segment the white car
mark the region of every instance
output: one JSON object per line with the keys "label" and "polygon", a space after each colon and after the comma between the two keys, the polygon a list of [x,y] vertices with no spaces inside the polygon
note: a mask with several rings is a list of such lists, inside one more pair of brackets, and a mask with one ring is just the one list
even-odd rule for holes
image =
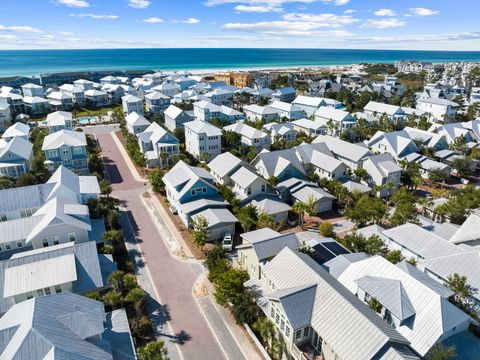
{"label": "white car", "polygon": [[226,233],[222,241],[222,246],[224,250],[228,252],[233,250],[233,239],[231,234],[230,233]]}

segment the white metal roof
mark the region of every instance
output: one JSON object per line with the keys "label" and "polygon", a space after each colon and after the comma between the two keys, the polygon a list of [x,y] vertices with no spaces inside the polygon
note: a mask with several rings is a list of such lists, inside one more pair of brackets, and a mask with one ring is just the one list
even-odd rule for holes
{"label": "white metal roof", "polygon": [[84,133],[70,130],[63,129],[47,136],[45,138],[42,146],[42,150],[46,150],[57,149],[62,146],[68,146],[72,147],[85,146],[87,145],[86,137]]}

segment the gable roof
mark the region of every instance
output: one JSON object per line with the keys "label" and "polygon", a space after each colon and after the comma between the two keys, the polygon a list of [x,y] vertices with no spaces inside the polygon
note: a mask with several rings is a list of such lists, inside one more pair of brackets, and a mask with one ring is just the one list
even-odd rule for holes
{"label": "gable roof", "polygon": [[195,120],[188,122],[184,123],[184,127],[189,129],[193,131],[193,132],[197,134],[201,134],[203,133],[207,135],[205,136],[221,136],[222,134],[221,130],[215,126],[207,122],[199,120]]}
{"label": "gable roof", "polygon": [[408,344],[407,340],[344,287],[334,278],[324,270],[312,259],[308,256],[285,247],[279,254],[263,267],[263,274],[274,284],[276,289],[283,290],[296,287],[316,285],[315,298],[310,322],[311,326],[324,341],[329,344],[338,356],[344,360],[363,359],[372,359],[384,349],[393,344]]}
{"label": "gable roof", "polygon": [[354,162],[358,162],[365,157],[370,153],[369,149],[361,146],[344,141],[340,139],[325,135],[320,135],[312,141],[313,144],[320,143],[326,143],[330,151],[337,156],[350,160]]}
{"label": "gable roof", "polygon": [[242,247],[252,247],[259,261],[261,261],[272,258],[280,252],[283,248],[288,247],[292,249],[296,249],[301,245],[296,233],[292,233],[282,234],[269,228],[265,228],[245,233],[240,235],[245,240],[251,244],[249,245],[239,245]]}
{"label": "gable roof", "polygon": [[364,107],[364,111],[367,111],[371,112],[376,113],[379,115],[386,114],[390,116],[392,116],[396,114],[403,114],[403,111],[400,106],[393,105],[372,101],[371,101]]}
{"label": "gable roof", "polygon": [[243,161],[234,155],[227,151],[217,156],[211,160],[208,164],[209,169],[214,173],[221,177],[228,175],[232,175],[231,174],[239,165],[243,163]]}
{"label": "gable roof", "polygon": [[126,122],[131,126],[149,126],[151,123],[142,115],[134,111],[134,112],[129,113],[125,118]]}
{"label": "gable roof", "polygon": [[237,184],[243,188],[247,188],[249,186],[254,182],[259,179],[264,183],[266,183],[266,181],[254,172],[243,166],[241,166],[238,170],[231,175],[231,181]]}
{"label": "gable roof", "polygon": [[292,149],[281,150],[268,152],[261,152],[254,161],[255,164],[261,161],[268,175],[268,177],[280,175],[284,170],[290,166],[292,166],[300,172],[301,174],[306,175],[305,171],[302,166],[294,150]]}
{"label": "gable roof", "polygon": [[243,122],[238,122],[224,127],[223,130],[226,131],[233,131],[249,139],[260,139],[268,137],[268,134],[251,126],[246,124]]}
{"label": "gable roof", "polygon": [[321,107],[313,114],[317,117],[325,118],[326,119],[330,119],[333,121],[339,122],[346,121],[356,122],[355,120],[349,112],[333,108],[334,107]]}
{"label": "gable roof", "polygon": [[454,244],[466,243],[473,240],[480,239],[480,210],[477,211],[469,215],[467,218],[449,240]]}
{"label": "gable roof", "polygon": [[53,149],[57,149],[62,146],[76,147],[81,146],[87,146],[86,136],[83,132],[79,132],[70,130],[63,129],[52,134],[47,135],[44,140],[42,147],[42,151]]}
{"label": "gable roof", "polygon": [[33,151],[33,144],[21,137],[16,136],[8,142],[5,142],[3,139],[0,143],[0,159],[10,152],[25,160],[30,159]]}
{"label": "gable roof", "polygon": [[26,124],[24,124],[20,122],[16,122],[16,123],[7,128],[3,134],[2,133],[2,138],[12,138],[18,136],[28,136],[30,132],[30,126]]}

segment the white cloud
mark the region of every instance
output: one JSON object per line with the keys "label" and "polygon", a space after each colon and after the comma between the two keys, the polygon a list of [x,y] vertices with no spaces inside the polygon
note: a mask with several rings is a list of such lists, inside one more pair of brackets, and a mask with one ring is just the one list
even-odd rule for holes
{"label": "white cloud", "polygon": [[29,26],[10,26],[0,25],[0,31],[8,31],[24,33],[41,33],[42,31],[36,28]]}
{"label": "white cloud", "polygon": [[85,8],[90,7],[90,5],[87,1],[83,0],[56,0],[56,3],[60,5],[64,5],[69,7],[80,8]]}
{"label": "white cloud", "polygon": [[347,14],[353,14],[357,12],[356,10],[350,9],[348,10],[346,10],[342,13]]}
{"label": "white cloud", "polygon": [[56,33],[59,35],[64,36],[72,36],[73,34],[72,32],[60,31]]}
{"label": "white cloud", "polygon": [[321,0],[322,3],[327,4],[331,4],[337,6],[342,6],[347,4],[351,1],[349,0]]}
{"label": "white cloud", "polygon": [[283,10],[283,8],[278,6],[279,5],[271,4],[272,5],[267,4],[265,5],[238,5],[234,7],[235,10],[240,12],[255,13],[280,12],[284,11]]}
{"label": "white cloud", "polygon": [[322,14],[300,13],[291,13],[283,15],[283,19],[289,21],[297,21],[306,22],[321,23],[323,27],[330,27],[334,28],[358,22],[359,20],[349,15]]}
{"label": "white cloud", "polygon": [[223,25],[223,29],[247,32],[255,32],[270,35],[302,36],[333,36],[337,37],[350,35],[349,33],[343,30],[317,30],[319,29],[332,26],[328,24],[315,22],[289,21],[272,21],[270,22],[244,23],[228,23]]}
{"label": "white cloud", "polygon": [[149,23],[163,23],[164,21],[163,19],[156,17],[152,17],[144,19],[143,18],[142,22]]}
{"label": "white cloud", "polygon": [[14,35],[0,35],[0,42],[4,42],[5,41],[10,42],[14,42],[18,40],[18,37]]}
{"label": "white cloud", "polygon": [[410,8],[409,10],[412,16],[430,16],[435,15],[439,13],[439,11],[433,10],[426,8]]}
{"label": "white cloud", "polygon": [[195,18],[189,18],[185,20],[172,20],[172,23],[176,23],[193,24],[191,25],[196,24],[201,23],[199,22],[201,21]]}
{"label": "white cloud", "polygon": [[402,27],[406,25],[405,21],[394,18],[391,18],[387,19],[375,20],[371,19],[367,20],[362,26],[361,24],[361,28],[371,28],[382,29],[391,28]]}
{"label": "white cloud", "polygon": [[142,9],[148,8],[150,5],[150,1],[148,0],[129,0],[128,3],[129,6],[133,8]]}
{"label": "white cloud", "polygon": [[[251,6],[256,5],[266,6],[270,5],[279,7],[283,4],[290,3],[312,3],[319,0],[206,0],[204,4],[207,6],[214,6],[226,4],[246,4]],[[329,2],[333,1],[346,1],[344,0],[321,0]]]}
{"label": "white cloud", "polygon": [[392,16],[396,16],[396,14],[393,10],[389,9],[380,9],[373,13],[377,16],[385,16],[389,17]]}
{"label": "white cloud", "polygon": [[100,15],[87,13],[84,13],[80,14],[69,14],[69,16],[74,17],[85,18],[87,17],[93,19],[109,19],[113,20],[118,19],[119,16],[115,15]]}

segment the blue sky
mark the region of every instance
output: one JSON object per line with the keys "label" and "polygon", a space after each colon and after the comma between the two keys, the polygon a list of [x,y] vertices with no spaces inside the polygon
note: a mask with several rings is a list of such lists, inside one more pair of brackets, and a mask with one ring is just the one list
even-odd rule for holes
{"label": "blue sky", "polygon": [[112,48],[153,47],[281,47],[387,49],[464,50],[480,50],[480,28],[477,21],[480,10],[480,1],[476,0],[261,0],[17,0],[11,1],[3,0],[0,16],[0,49]]}

